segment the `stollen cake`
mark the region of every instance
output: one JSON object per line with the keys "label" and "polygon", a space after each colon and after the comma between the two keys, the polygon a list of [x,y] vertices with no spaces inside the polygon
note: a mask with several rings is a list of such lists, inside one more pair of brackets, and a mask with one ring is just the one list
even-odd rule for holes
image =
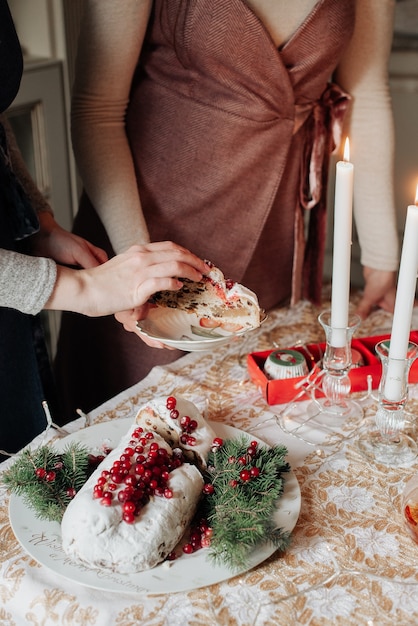
{"label": "stollen cake", "polygon": [[[196,443],[196,457],[202,463],[206,461],[215,434],[193,404],[179,397],[170,396],[150,402],[139,410],[137,419],[115,449],[106,457],[67,507],[61,523],[62,546],[65,553],[76,562],[92,568],[103,568],[122,573],[138,572],[155,567],[173,551],[191,522],[200,499],[204,482],[198,467],[187,461],[181,449],[186,448],[188,453]],[[180,421],[182,417],[189,417],[192,425],[185,420],[179,430],[174,428],[172,422]],[[152,414],[162,436],[148,422]]]}
{"label": "stollen cake", "polygon": [[253,291],[234,281],[225,278],[221,270],[206,260],[205,262],[212,267],[210,271],[199,283],[182,278],[183,286],[179,291],[161,291],[154,294],[152,301],[156,306],[180,310],[196,315],[201,328],[212,329],[216,328],[233,333],[256,328],[260,325],[262,313],[260,309],[257,296]]}

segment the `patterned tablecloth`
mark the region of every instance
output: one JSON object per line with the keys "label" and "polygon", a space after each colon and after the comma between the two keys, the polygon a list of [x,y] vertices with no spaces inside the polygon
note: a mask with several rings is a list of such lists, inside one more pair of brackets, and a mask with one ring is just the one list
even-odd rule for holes
{"label": "patterned tablecloth", "polygon": [[[211,352],[191,353],[172,365],[154,369],[147,378],[97,409],[88,416],[92,424],[134,416],[138,406],[156,395],[178,393],[195,402],[210,419],[245,430],[270,444],[285,443],[289,452],[288,459],[300,485],[301,508],[290,546],[284,554],[274,554],[254,569],[220,583],[186,592],[155,595],[97,590],[67,579],[30,557],[16,540],[9,522],[9,494],[0,486],[0,624],[6,626],[36,625],[119,626],[147,625],[240,626],[349,624],[375,626],[418,623],[418,549],[404,529],[400,508],[400,498],[406,480],[418,471],[418,461],[411,467],[392,469],[365,461],[355,445],[360,431],[372,423],[376,402],[373,395],[357,394],[356,399],[364,410],[363,417],[344,421],[328,435],[320,429],[310,433],[301,428],[296,436],[286,433],[286,420],[281,419],[282,405],[268,406],[257,388],[249,379],[245,365],[247,352],[325,340],[317,318],[318,310],[305,302],[292,309],[282,309],[272,313],[262,327],[248,336]],[[356,337],[390,333],[392,317],[382,312],[376,312],[357,330]],[[414,412],[418,414],[418,385],[412,385],[408,406],[411,432],[415,432]],[[50,429],[34,443],[63,436],[54,429]],[[85,418],[78,418],[66,428],[72,432],[85,426]]]}

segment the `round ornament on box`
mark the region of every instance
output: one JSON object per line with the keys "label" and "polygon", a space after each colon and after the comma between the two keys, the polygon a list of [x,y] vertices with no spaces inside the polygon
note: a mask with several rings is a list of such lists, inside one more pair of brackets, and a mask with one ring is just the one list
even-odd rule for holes
{"label": "round ornament on box", "polygon": [[308,367],[305,358],[299,351],[290,349],[277,349],[270,354],[265,361],[264,372],[270,379],[279,380],[293,378],[308,375]]}

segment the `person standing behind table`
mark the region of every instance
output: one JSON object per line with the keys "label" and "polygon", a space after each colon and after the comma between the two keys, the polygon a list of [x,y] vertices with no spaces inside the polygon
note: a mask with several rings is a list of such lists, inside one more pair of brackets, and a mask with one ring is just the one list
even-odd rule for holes
{"label": "person standing behind table", "polygon": [[[85,240],[62,229],[55,221],[50,207],[39,192],[25,167],[10,126],[2,113],[10,106],[18,90],[23,68],[21,51],[7,2],[0,0],[0,450],[11,453],[19,450],[45,428],[47,423],[42,401],[47,400],[51,409],[56,407],[56,400],[44,338],[38,314],[41,309],[69,310],[91,316],[108,315],[126,309],[118,315],[129,326],[133,308],[139,316],[147,314],[144,305],[152,293],[161,288],[178,289],[182,284],[171,276],[183,275],[199,280],[208,268],[200,259],[173,243],[167,242],[136,246],[109,261],[105,252]],[[77,341],[80,361],[84,358],[84,346]],[[75,270],[58,263],[79,266],[86,269]],[[60,414],[53,416],[59,422]]]}
{"label": "person standing behind table", "polygon": [[[301,0],[292,3],[275,0],[172,0],[138,1],[86,0],[79,44],[72,108],[72,136],[77,163],[86,188],[73,229],[105,248],[110,256],[137,241],[157,241],[168,236],[219,266],[226,276],[244,284],[257,293],[265,310],[303,297],[320,302],[325,237],[327,176],[330,153],[343,134],[349,133],[355,167],[355,210],[366,283],[359,311],[365,317],[374,306],[393,309],[398,250],[393,193],[393,127],[387,81],[387,62],[391,46],[394,0]],[[64,315],[55,367],[61,393],[71,411],[77,404],[89,409],[141,379],[154,365],[170,362],[182,353],[164,351],[152,352],[135,337],[120,333],[113,319],[87,320]],[[79,364],[74,345],[74,338],[88,338],[92,360]],[[88,373],[94,366],[99,384],[95,387]],[[309,217],[309,241],[304,240],[304,221]]]}

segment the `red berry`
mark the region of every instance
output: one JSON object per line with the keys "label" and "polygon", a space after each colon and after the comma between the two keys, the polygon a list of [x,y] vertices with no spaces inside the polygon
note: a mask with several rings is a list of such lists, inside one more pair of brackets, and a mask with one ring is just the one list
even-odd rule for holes
{"label": "red berry", "polygon": [[101,498],[103,495],[103,487],[98,485],[96,485],[93,490],[93,497],[96,499]]}
{"label": "red berry", "polygon": [[177,403],[176,398],[172,396],[170,396],[167,398],[166,405],[167,409],[169,409],[170,410],[175,408]]}
{"label": "red berry", "polygon": [[213,494],[215,490],[213,485],[209,483],[203,486],[203,493],[207,494],[208,495]]}
{"label": "red berry", "polygon": [[251,478],[251,474],[250,470],[245,469],[240,472],[240,479],[244,482],[246,482],[250,480]]}
{"label": "red berry", "polygon": [[184,416],[182,416],[180,420],[180,425],[182,426],[183,430],[186,430],[188,428],[191,421],[190,417],[186,415]]}
{"label": "red berry", "polygon": [[36,476],[40,479],[44,479],[46,475],[46,470],[43,468],[37,468],[35,471]]}
{"label": "red berry", "polygon": [[196,420],[191,420],[189,423],[188,428],[189,432],[191,432],[197,429],[198,425],[198,424]]}
{"label": "red berry", "polygon": [[66,490],[66,495],[70,498],[71,498],[75,497],[76,493],[76,489],[71,487]]}
{"label": "red berry", "polygon": [[257,467],[252,467],[250,471],[251,475],[252,478],[258,477],[260,473],[260,469]]}
{"label": "red berry", "polygon": [[178,419],[179,415],[179,411],[176,409],[171,409],[170,412],[170,417],[175,420]]}
{"label": "red berry", "polygon": [[235,488],[238,484],[238,481],[235,479],[231,479],[229,483],[231,487]]}
{"label": "red berry", "polygon": [[48,471],[45,476],[45,480],[48,482],[54,482],[56,477],[56,473],[53,471]]}
{"label": "red berry", "polygon": [[171,489],[170,488],[166,488],[164,491],[164,497],[167,499],[171,499],[173,497],[173,493]]}
{"label": "red berry", "polygon": [[190,554],[194,552],[193,546],[189,543],[188,543],[183,546],[183,552],[187,554]]}
{"label": "red berry", "polygon": [[215,437],[213,441],[213,446],[218,447],[222,446],[223,444],[223,439],[218,437]]}
{"label": "red berry", "polygon": [[123,515],[123,519],[126,523],[130,524],[134,523],[135,519],[135,516],[133,512],[124,512]]}
{"label": "red berry", "polygon": [[133,513],[135,510],[136,506],[134,502],[130,501],[126,501],[123,505],[123,511],[126,513]]}

